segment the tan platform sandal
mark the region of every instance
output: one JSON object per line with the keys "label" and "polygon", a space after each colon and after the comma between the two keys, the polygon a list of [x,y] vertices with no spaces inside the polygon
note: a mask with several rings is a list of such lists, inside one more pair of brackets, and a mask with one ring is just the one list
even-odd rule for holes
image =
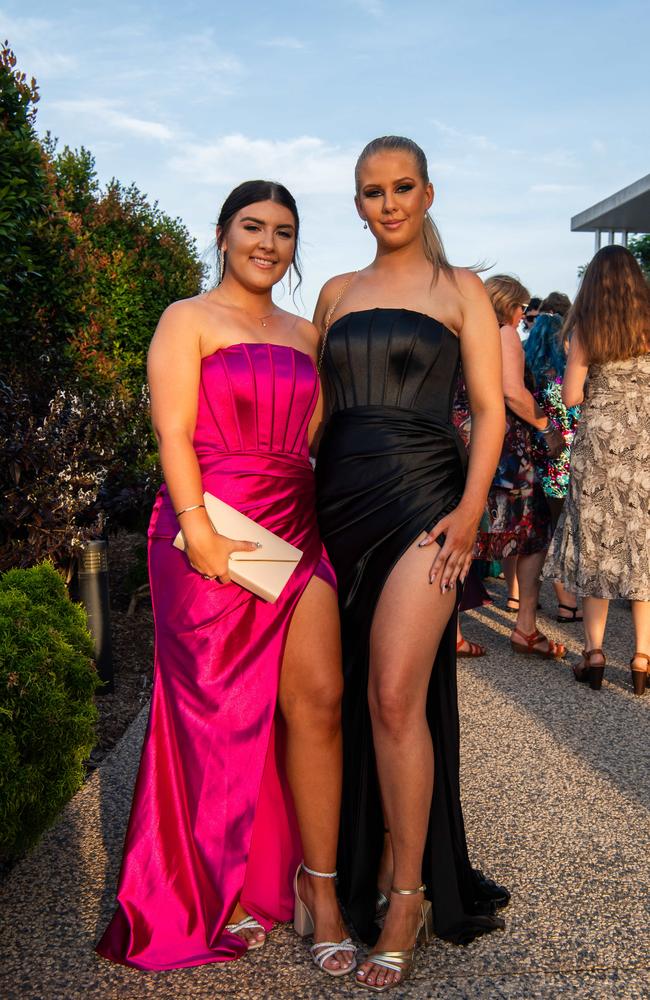
{"label": "tan platform sandal", "polygon": [[[640,652],[635,652],[634,656],[631,658],[630,663],[632,682],[635,695],[642,696],[645,692],[648,681],[648,676],[650,672],[650,655]],[[634,668],[633,663],[635,659],[645,659],[647,664],[646,668]]]}
{"label": "tan platform sandal", "polygon": [[[415,943],[411,949],[396,951],[374,951],[369,953],[365,961],[399,974],[399,979],[392,983],[379,986],[367,982],[363,977],[364,973],[357,973],[355,980],[357,985],[375,992],[384,992],[401,985],[409,978],[413,968],[416,948],[420,944],[427,944],[433,936],[433,930],[432,909],[430,901],[425,899],[420,906],[420,921],[417,929]],[[390,891],[395,894],[402,895],[413,895],[427,891],[424,884],[416,889],[403,890],[392,887]]]}
{"label": "tan platform sandal", "polygon": [[[559,660],[564,658],[566,654],[566,647],[561,643],[555,642],[536,630],[528,636],[516,627],[511,635],[516,635],[523,639],[523,643],[517,642],[511,637],[510,641],[513,651],[522,655],[536,656],[545,659],[552,659]],[[538,643],[542,640],[548,642],[548,648],[545,650],[537,648]]]}
{"label": "tan platform sandal", "polygon": [[[356,956],[357,948],[349,936],[339,942],[315,942],[309,949],[314,962],[319,968],[330,976],[337,977],[349,974],[356,968]],[[298,877],[301,870],[312,877],[333,879],[337,877],[337,872],[329,873],[318,872],[308,867],[302,861],[296,871],[294,879],[294,929],[299,936],[306,937],[313,935],[314,931],[314,921],[310,911],[300,896],[298,888]],[[352,960],[349,966],[332,969],[325,966],[326,961],[336,955],[337,952],[347,952],[351,954]]]}
{"label": "tan platform sandal", "polygon": [[[241,938],[247,946],[247,950],[254,950],[263,946],[266,942],[266,930],[256,919],[251,916],[247,916],[238,922],[226,925],[225,930]],[[262,940],[254,939],[250,940],[241,932],[245,930],[252,931],[263,931],[265,936]]]}

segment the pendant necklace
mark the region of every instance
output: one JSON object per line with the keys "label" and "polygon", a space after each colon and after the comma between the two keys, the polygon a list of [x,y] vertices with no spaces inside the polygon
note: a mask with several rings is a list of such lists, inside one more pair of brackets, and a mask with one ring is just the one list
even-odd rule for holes
{"label": "pendant necklace", "polygon": [[262,327],[267,328],[267,322],[274,314],[275,310],[275,306],[273,306],[273,311],[270,313],[260,317],[253,314],[244,308],[225,301],[225,305],[243,312],[252,319],[261,323]]}

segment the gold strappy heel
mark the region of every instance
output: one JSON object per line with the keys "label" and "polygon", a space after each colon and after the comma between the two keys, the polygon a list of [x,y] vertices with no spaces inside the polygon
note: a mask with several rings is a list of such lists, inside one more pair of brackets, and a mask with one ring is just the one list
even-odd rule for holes
{"label": "gold strappy heel", "polygon": [[[357,974],[355,978],[357,985],[376,992],[384,992],[404,983],[409,977],[413,969],[416,947],[420,944],[426,944],[433,936],[432,910],[430,901],[425,899],[420,905],[420,921],[417,929],[415,942],[412,949],[397,951],[374,951],[367,956],[366,961],[399,974],[399,979],[392,983],[379,986],[367,982]],[[416,889],[403,890],[391,886],[391,893],[402,895],[412,895],[425,892],[427,886],[422,885]]]}
{"label": "gold strappy heel", "polygon": [[[314,962],[321,970],[334,977],[342,976],[351,973],[356,967],[355,957],[357,949],[349,936],[339,942],[315,942],[309,949]],[[308,867],[302,861],[296,871],[294,879],[294,894],[295,898],[294,915],[294,930],[303,938],[314,934],[314,922],[310,911],[299,895],[298,884],[298,876],[301,870],[314,877],[332,879],[337,877],[337,872],[329,873],[318,872]],[[324,966],[326,961],[338,952],[349,952],[353,958],[350,966],[333,969]]]}

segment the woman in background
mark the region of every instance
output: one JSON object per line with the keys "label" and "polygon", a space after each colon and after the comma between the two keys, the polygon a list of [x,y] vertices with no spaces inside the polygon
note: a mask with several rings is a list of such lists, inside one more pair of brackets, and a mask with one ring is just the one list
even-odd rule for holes
{"label": "woman in background", "polygon": [[[488,495],[489,531],[480,531],[477,551],[480,558],[500,561],[509,587],[508,606],[517,605],[517,618],[511,637],[514,652],[546,658],[562,658],[566,651],[564,646],[549,639],[537,630],[536,615],[541,571],[550,539],[550,513],[532,461],[532,432],[540,433],[550,455],[558,456],[564,444],[563,438],[536,402],[526,377],[524,350],[516,330],[529,297],[527,290],[517,278],[507,275],[495,275],[487,279],[485,286],[495,311],[500,328],[503,359],[503,391],[506,402],[506,433],[498,468]],[[518,582],[518,600],[513,596],[514,579]]]}
{"label": "woman in background", "polygon": [[550,550],[544,576],[561,579],[565,587],[583,597],[585,647],[580,665],[574,668],[575,677],[597,691],[601,686],[607,658],[602,650],[610,599],[621,597],[631,601],[636,651],[630,662],[634,692],[641,696],[646,689],[650,660],[650,476],[650,287],[633,255],[625,247],[613,245],[602,248],[588,266],[575,302],[566,319],[566,329],[573,331],[561,396],[567,407],[584,403],[572,449],[569,491]]}
{"label": "woman in background", "polygon": [[[557,525],[569,485],[570,450],[580,412],[578,407],[565,407],[562,401],[561,390],[567,360],[568,338],[562,335],[563,322],[571,304],[567,295],[554,291],[540,304],[540,313],[524,346],[527,367],[533,377],[535,398],[546,415],[554,424],[564,438],[564,448],[555,459],[550,456],[547,448],[538,440],[533,442],[533,458],[538,478],[544,492],[551,516],[552,533]],[[559,580],[554,580],[553,585],[558,603],[556,619],[561,623],[581,623],[582,617],[575,595],[565,589]]]}

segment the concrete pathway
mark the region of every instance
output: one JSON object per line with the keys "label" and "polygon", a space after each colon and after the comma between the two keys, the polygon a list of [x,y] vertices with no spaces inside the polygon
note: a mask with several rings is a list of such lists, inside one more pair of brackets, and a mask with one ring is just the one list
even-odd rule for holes
{"label": "concrete pathway", "polygon": [[[633,698],[627,665],[632,643],[629,611],[615,606],[605,647],[610,661],[600,694],[574,682],[567,665],[511,656],[507,639],[513,618],[497,606],[468,614],[465,629],[470,638],[489,644],[490,655],[479,661],[460,660],[463,797],[471,855],[476,865],[508,885],[514,894],[505,929],[462,948],[437,941],[419,953],[414,978],[391,993],[391,997],[490,1000],[497,998],[650,998],[650,696]],[[96,957],[92,947],[113,910],[116,875],[145,721],[142,714],[31,854],[16,867],[0,894],[0,1000],[118,1000],[219,998],[327,998],[369,995],[350,982],[326,978],[311,965],[305,946],[286,925],[274,931],[266,947],[227,967],[214,965],[171,973],[149,974],[113,965]],[[581,627],[560,625],[541,616],[540,622],[552,637],[567,642],[572,663],[581,647]],[[543,603],[553,609],[551,594],[545,588]]]}

